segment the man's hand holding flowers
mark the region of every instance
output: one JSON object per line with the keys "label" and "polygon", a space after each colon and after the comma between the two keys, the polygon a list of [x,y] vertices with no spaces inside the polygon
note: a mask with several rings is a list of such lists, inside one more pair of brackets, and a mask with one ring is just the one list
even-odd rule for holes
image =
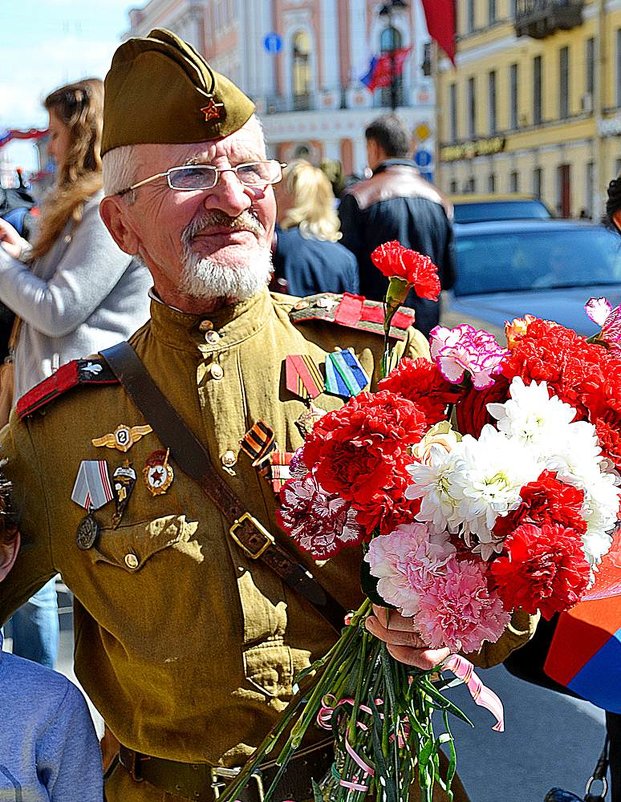
{"label": "man's hand holding flowers", "polygon": [[447,647],[432,649],[426,646],[423,639],[415,627],[411,617],[406,617],[397,612],[378,605],[372,605],[373,613],[368,616],[365,621],[365,627],[373,635],[387,644],[387,650],[393,658],[407,665],[413,666],[423,671],[430,671],[439,666],[448,658],[451,652]]}

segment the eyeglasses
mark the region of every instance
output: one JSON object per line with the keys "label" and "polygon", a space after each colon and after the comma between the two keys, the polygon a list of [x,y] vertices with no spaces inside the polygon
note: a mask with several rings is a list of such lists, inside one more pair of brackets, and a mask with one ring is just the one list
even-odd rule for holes
{"label": "eyeglasses", "polygon": [[239,180],[244,186],[255,187],[262,187],[279,182],[282,177],[282,169],[286,165],[275,160],[262,161],[243,163],[231,168],[220,168],[210,165],[189,165],[174,167],[164,172],[156,174],[140,181],[127,188],[115,193],[120,196],[159,178],[166,177],[168,185],[171,189],[178,191],[185,191],[206,190],[215,187],[221,174],[225,172],[234,172]]}

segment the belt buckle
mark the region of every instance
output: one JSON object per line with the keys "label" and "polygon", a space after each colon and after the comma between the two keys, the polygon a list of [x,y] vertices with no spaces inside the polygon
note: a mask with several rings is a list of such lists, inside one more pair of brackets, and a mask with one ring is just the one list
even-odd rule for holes
{"label": "belt buckle", "polygon": [[[226,786],[229,781],[234,779],[240,773],[240,768],[211,767],[211,788],[216,801],[220,796],[222,791]],[[259,771],[251,773],[251,779],[255,781],[257,788],[259,802],[262,802],[264,798],[264,788],[261,773]]]}
{"label": "belt buckle", "polygon": [[[275,541],[271,533],[252,515],[248,512],[244,512],[239,518],[234,521],[229,530],[229,533],[232,538],[247,556],[254,560],[258,559]],[[263,544],[255,551],[247,547],[236,534],[246,523],[250,524],[257,534],[264,538]]]}

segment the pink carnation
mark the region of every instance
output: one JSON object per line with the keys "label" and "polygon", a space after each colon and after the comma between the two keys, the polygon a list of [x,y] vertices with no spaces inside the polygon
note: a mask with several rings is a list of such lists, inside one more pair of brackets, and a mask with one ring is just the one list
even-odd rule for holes
{"label": "pink carnation", "polygon": [[370,573],[379,579],[377,586],[378,593],[386,602],[400,609],[405,616],[413,616],[418,609],[418,593],[431,581],[455,551],[455,547],[451,544],[447,533],[432,534],[425,524],[416,522],[401,525],[391,533],[373,538],[370,543],[368,551],[364,558],[370,565]]}
{"label": "pink carnation", "polygon": [[609,301],[603,297],[591,297],[585,306],[585,310],[589,318],[602,328],[596,339],[602,341],[612,350],[621,351],[621,306],[613,308]]}
{"label": "pink carnation", "polygon": [[356,513],[347,502],[337,495],[326,492],[317,481],[314,474],[310,473],[303,477],[291,479],[281,489],[281,506],[277,513],[279,525],[292,537],[300,548],[308,552],[316,559],[325,559],[335,554],[345,545],[354,545],[362,540],[363,531],[356,521]]}
{"label": "pink carnation", "polygon": [[493,375],[500,373],[500,366],[508,351],[499,346],[492,334],[483,330],[477,330],[466,323],[451,329],[437,325],[430,333],[431,357],[444,377],[450,383],[460,383],[466,373],[470,374],[475,389],[489,388],[494,382]]}
{"label": "pink carnation", "polygon": [[447,562],[441,574],[433,578],[419,596],[416,624],[423,639],[433,648],[447,647],[454,651],[474,652],[479,650],[485,641],[495,642],[503,632],[510,619],[498,595],[489,589],[485,564],[479,561],[459,560],[453,555]]}

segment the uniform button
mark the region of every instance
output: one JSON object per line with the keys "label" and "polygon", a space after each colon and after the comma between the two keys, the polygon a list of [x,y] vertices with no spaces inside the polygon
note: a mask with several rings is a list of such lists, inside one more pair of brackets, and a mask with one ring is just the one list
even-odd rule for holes
{"label": "uniform button", "polygon": [[205,336],[205,340],[210,344],[216,344],[220,340],[221,336],[219,333],[214,330],[211,330],[206,332]]}
{"label": "uniform button", "polygon": [[235,453],[231,450],[228,450],[222,455],[221,460],[222,464],[226,467],[232,467],[236,464],[237,458]]}
{"label": "uniform button", "polygon": [[212,378],[216,380],[220,380],[223,378],[224,374],[223,368],[217,363],[212,363],[209,368],[209,372]]}
{"label": "uniform button", "polygon": [[139,564],[139,561],[136,555],[132,553],[127,553],[124,559],[126,566],[132,570],[137,568]]}
{"label": "uniform button", "polygon": [[213,330],[214,326],[213,322],[209,320],[202,320],[199,325],[199,331],[204,333]]}

